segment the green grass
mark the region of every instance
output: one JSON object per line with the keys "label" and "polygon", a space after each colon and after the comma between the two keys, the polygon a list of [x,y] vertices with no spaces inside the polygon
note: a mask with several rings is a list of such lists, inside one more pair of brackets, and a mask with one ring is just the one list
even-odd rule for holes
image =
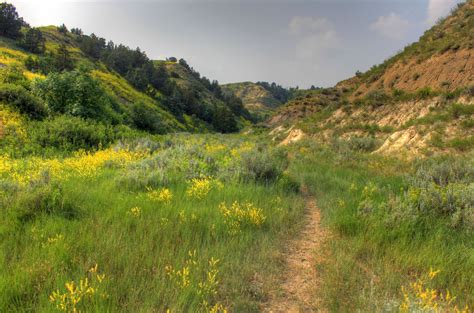
{"label": "green grass", "polygon": [[[472,211],[468,186],[472,179],[472,159],[467,155],[445,160],[436,158],[411,163],[347,149],[333,149],[305,140],[288,148],[272,148],[264,137],[238,135],[207,135],[156,136],[115,145],[116,149],[146,152],[122,164],[115,159],[96,164],[89,157],[57,154],[55,161],[25,156],[21,159],[0,159],[0,311],[13,312],[35,311],[52,312],[57,310],[50,298],[55,292],[66,293],[66,282],[78,284],[86,278],[95,291],[91,296],[84,296],[76,308],[86,311],[207,311],[225,307],[233,312],[257,312],[275,287],[283,265],[279,255],[286,241],[297,233],[303,221],[304,198],[296,191],[302,183],[313,193],[322,212],[324,224],[332,233],[323,248],[325,262],[317,267],[324,281],[317,293],[331,312],[398,310],[402,298],[401,288],[434,268],[442,270],[432,285],[437,289],[458,295],[457,304],[473,306],[474,300],[471,292],[474,281],[469,274],[474,271],[473,221],[468,219]],[[194,178],[200,178],[210,184],[210,191],[199,198],[188,195]],[[165,187],[173,195],[169,203],[150,198],[150,188],[159,194]],[[426,184],[431,177],[446,180],[433,190]],[[229,208],[235,201],[239,206],[232,211],[223,211],[222,202]],[[67,172],[57,172],[61,166],[66,166]],[[97,274],[106,276],[100,283]],[[97,272],[89,272],[97,264]],[[94,158],[103,158],[99,151]],[[437,195],[446,195],[439,202]]]}
{"label": "green grass", "polygon": [[[173,147],[161,149],[145,159],[131,163],[123,168],[110,167],[100,168],[94,176],[87,178],[75,176],[37,183],[37,187],[14,188],[14,192],[0,201],[2,224],[0,231],[0,311],[55,311],[54,305],[48,299],[55,289],[65,293],[65,283],[72,281],[77,283],[87,276],[92,283],[94,276],[87,270],[98,263],[98,272],[107,275],[101,284],[95,282],[98,296],[80,301],[78,308],[90,311],[165,311],[170,308],[173,312],[204,310],[203,301],[208,301],[209,305],[220,304],[239,312],[256,312],[280,267],[276,254],[281,248],[282,240],[293,234],[300,224],[303,202],[299,195],[285,187],[285,181],[268,184],[242,180],[232,173],[238,165],[238,155],[232,160],[224,160],[231,150],[251,145],[240,139],[221,136],[205,136],[182,139],[175,137],[164,140]],[[250,203],[267,218],[261,226],[242,222],[239,233],[231,233],[227,219],[218,206],[224,202],[230,205],[236,201],[241,204]],[[213,177],[218,177],[224,188],[214,188],[202,199],[189,198],[186,192],[189,186],[189,175],[211,174],[212,158],[220,166]],[[123,183],[137,171],[144,173],[164,174],[164,179],[147,181],[154,189],[168,188],[173,196],[169,204],[150,200],[144,186],[129,187]],[[218,260],[216,282],[212,292],[199,293],[199,283],[206,283],[213,267],[208,264],[211,258]],[[189,286],[184,287],[167,275],[167,265],[176,270],[189,267]],[[195,252],[194,260],[188,264],[189,252]],[[141,210],[137,217],[131,209],[137,207]],[[6,188],[7,181],[3,180],[2,188]]]}
{"label": "green grass", "polygon": [[474,301],[471,290],[474,282],[470,274],[474,269],[474,248],[472,231],[449,227],[445,217],[422,216],[413,220],[397,217],[397,211],[389,210],[391,201],[410,185],[407,177],[413,170],[414,164],[351,152],[345,155],[337,154],[326,149],[307,142],[295,148],[305,151],[291,167],[290,172],[300,173],[301,181],[309,187],[316,197],[318,204],[322,210],[325,224],[332,230],[335,238],[330,240],[327,245],[328,260],[321,269],[323,278],[322,289],[324,301],[330,311],[339,312],[351,312],[356,309],[367,311],[397,310],[401,296],[401,286],[429,271],[430,267],[442,270],[435,283],[435,287],[441,290],[448,290],[458,296],[458,300],[461,305],[468,304],[472,308]]}

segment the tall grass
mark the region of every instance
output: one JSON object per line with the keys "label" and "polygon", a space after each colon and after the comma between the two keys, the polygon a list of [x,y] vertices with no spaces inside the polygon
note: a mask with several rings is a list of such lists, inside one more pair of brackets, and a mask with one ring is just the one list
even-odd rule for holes
{"label": "tall grass", "polygon": [[[441,180],[450,179],[452,183],[472,189],[472,177],[469,173],[469,159],[454,161],[433,160],[431,165],[424,162],[422,166],[365,154],[341,155],[309,142],[305,142],[294,148],[296,153],[301,154],[291,166],[290,171],[299,174],[300,179],[314,193],[323,212],[324,221],[333,232],[336,237],[327,244],[328,263],[321,269],[324,280],[322,291],[326,304],[331,311],[342,312],[351,312],[357,309],[364,311],[397,311],[403,297],[401,288],[408,281],[421,276],[432,268],[441,270],[434,283],[434,288],[451,292],[458,296],[457,303],[460,308],[467,304],[472,308],[474,301],[472,290],[474,283],[471,274],[474,270],[474,238],[471,226],[451,223],[456,217],[454,211],[444,212],[445,206],[440,206],[438,211],[410,211],[410,205],[420,205],[419,198],[407,204],[408,191],[424,182],[428,187],[436,183],[438,189],[443,188],[441,183],[437,184],[433,177]],[[463,210],[466,215],[473,213],[472,202],[461,202],[452,197],[453,206]],[[472,201],[472,193],[463,190],[459,196],[462,201]]]}
{"label": "tall grass", "polygon": [[[299,225],[303,204],[298,194],[286,184],[268,184],[255,180],[240,177],[241,155],[251,153],[254,145],[237,137],[202,136],[198,137],[174,137],[168,147],[162,147],[152,154],[119,167],[105,162],[92,176],[70,175],[16,187],[14,193],[6,190],[8,179],[4,177],[0,214],[3,222],[0,231],[0,311],[55,311],[63,303],[69,311],[72,307],[69,301],[79,294],[84,295],[75,307],[87,311],[151,311],[164,312],[169,309],[173,312],[200,311],[222,311],[227,308],[237,312],[256,312],[280,266],[275,257],[283,239],[291,235]],[[193,184],[193,178],[210,184],[198,196],[189,189],[205,187]],[[147,173],[161,173],[164,178],[154,185],[147,177]],[[93,291],[81,293],[79,286],[86,278]],[[157,195],[167,189],[168,197],[161,198]]]}

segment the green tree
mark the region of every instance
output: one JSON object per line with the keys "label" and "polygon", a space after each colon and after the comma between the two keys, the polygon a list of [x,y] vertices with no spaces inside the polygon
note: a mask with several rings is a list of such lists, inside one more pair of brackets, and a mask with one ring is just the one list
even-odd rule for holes
{"label": "green tree", "polygon": [[22,18],[20,18],[14,5],[4,2],[0,4],[0,36],[9,37],[7,38],[17,39],[21,37],[21,28],[25,23]]}
{"label": "green tree", "polygon": [[58,27],[58,31],[61,33],[66,34],[68,31],[68,29],[65,24],[62,24],[62,25]]}
{"label": "green tree", "polygon": [[73,69],[74,69],[74,63],[67,48],[65,44],[61,44],[58,49],[54,59],[54,66],[56,70],[60,72],[65,71],[69,71]]}
{"label": "green tree", "polygon": [[52,112],[93,119],[98,121],[113,122],[116,117],[113,111],[114,104],[112,99],[107,95],[98,82],[87,73],[80,71],[73,71],[61,73],[51,73],[46,79],[36,82],[33,88],[36,94],[40,96],[46,103]]}
{"label": "green tree", "polygon": [[45,50],[45,40],[40,30],[36,28],[29,28],[24,37],[20,42],[20,45],[25,49],[33,53],[43,53]]}
{"label": "green tree", "polygon": [[213,124],[214,128],[218,131],[224,133],[229,133],[234,132],[238,130],[237,123],[234,115],[227,107],[223,106],[218,106],[220,107],[217,107],[214,115]]}
{"label": "green tree", "polygon": [[157,108],[146,104],[142,102],[137,102],[132,108],[132,119],[133,123],[136,128],[154,133],[164,133],[165,131],[162,124],[162,120],[158,112]]}

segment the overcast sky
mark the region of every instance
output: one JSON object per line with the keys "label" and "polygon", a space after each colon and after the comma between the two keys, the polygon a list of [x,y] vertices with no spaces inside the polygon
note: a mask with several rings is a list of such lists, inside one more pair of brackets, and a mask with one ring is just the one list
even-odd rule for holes
{"label": "overcast sky", "polygon": [[416,40],[439,18],[447,14],[459,0],[285,0],[145,0],[141,1],[123,0],[13,0],[21,16],[33,26],[66,24],[69,28],[78,26],[86,33],[94,33],[109,40],[145,50],[150,58],[161,59],[170,56],[183,58],[202,74],[221,83],[245,81],[274,81],[285,86],[307,87],[311,85],[327,87],[353,75],[358,70],[363,71],[391,56],[408,44]]}

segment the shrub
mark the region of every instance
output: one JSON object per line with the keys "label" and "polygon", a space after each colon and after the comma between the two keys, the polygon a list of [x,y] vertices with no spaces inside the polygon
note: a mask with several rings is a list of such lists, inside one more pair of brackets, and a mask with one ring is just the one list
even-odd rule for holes
{"label": "shrub", "polygon": [[474,230],[474,185],[471,183],[474,178],[474,171],[473,162],[470,158],[460,159],[449,159],[431,159],[422,163],[413,176],[409,178],[410,185],[406,192],[389,202],[388,205],[392,210],[392,216],[397,216],[407,220],[432,222],[432,218],[440,218],[448,223],[451,227],[460,228],[465,228]]}
{"label": "shrub", "polygon": [[53,112],[98,120],[110,122],[116,119],[112,110],[114,105],[113,101],[102,88],[98,82],[87,73],[82,71],[71,71],[73,72],[53,73],[43,80],[37,80],[33,87],[36,94],[42,98]]}
{"label": "shrub", "polygon": [[379,147],[380,143],[381,142],[377,139],[373,137],[351,137],[348,141],[349,148],[352,150],[356,151],[371,152],[375,150]]}
{"label": "shrub", "polygon": [[32,141],[43,148],[55,148],[64,152],[69,152],[81,149],[91,150],[106,146],[113,141],[113,133],[111,127],[96,122],[85,120],[77,117],[61,116],[56,117],[56,118],[33,124],[30,131]]}
{"label": "shrub", "polygon": [[435,96],[436,94],[430,87],[426,87],[418,90],[416,94],[419,99],[426,99]]}
{"label": "shrub", "polygon": [[381,106],[388,103],[390,100],[390,96],[386,94],[383,90],[377,90],[369,93],[365,98],[365,100],[368,105],[377,106]]}
{"label": "shrub", "polygon": [[286,159],[283,160],[282,156],[277,155],[275,151],[266,151],[263,147],[259,147],[256,151],[252,151],[248,152],[242,156],[241,167],[241,177],[245,180],[251,180],[262,183],[269,183],[275,181],[280,178],[286,166]]}
{"label": "shrub", "polygon": [[41,119],[45,118],[48,114],[47,108],[44,103],[30,93],[23,87],[19,85],[9,84],[0,85],[0,101],[2,101],[14,109],[20,112],[20,113],[28,115],[31,119]]}
{"label": "shrub", "polygon": [[26,50],[33,53],[43,53],[45,50],[45,40],[40,30],[36,28],[29,28],[20,42],[20,46]]}
{"label": "shrub", "polygon": [[79,215],[79,211],[76,205],[71,201],[65,197],[63,189],[60,185],[54,184],[44,184],[27,190],[18,195],[17,199],[15,204],[16,208],[15,212],[17,217],[20,221],[25,223],[38,217],[43,214],[53,215],[57,215],[64,218],[71,219],[77,218]]}
{"label": "shrub", "polygon": [[433,183],[440,186],[445,186],[451,183],[467,183],[474,180],[474,162],[468,159],[450,158],[445,159],[429,159],[420,164],[413,177],[410,178],[411,184],[417,187],[423,187]]}
{"label": "shrub", "polygon": [[300,185],[298,181],[288,175],[284,173],[283,173],[277,182],[277,184],[280,188],[286,192],[291,193],[298,193],[300,189]]}
{"label": "shrub", "polygon": [[133,124],[137,128],[141,130],[148,131],[153,133],[162,134],[166,132],[165,126],[162,121],[162,118],[157,108],[142,102],[139,102],[133,105],[131,115]]}
{"label": "shrub", "polygon": [[20,85],[23,87],[28,88],[29,86],[29,82],[25,76],[24,77],[23,71],[20,67],[16,65],[11,65],[13,66],[9,66],[2,68],[0,68],[0,83],[5,84],[11,84]]}
{"label": "shrub", "polygon": [[470,116],[474,114],[474,105],[466,105],[460,104],[454,103],[456,104],[452,104],[449,108],[449,110],[452,116],[457,119],[458,118],[462,116]]}

